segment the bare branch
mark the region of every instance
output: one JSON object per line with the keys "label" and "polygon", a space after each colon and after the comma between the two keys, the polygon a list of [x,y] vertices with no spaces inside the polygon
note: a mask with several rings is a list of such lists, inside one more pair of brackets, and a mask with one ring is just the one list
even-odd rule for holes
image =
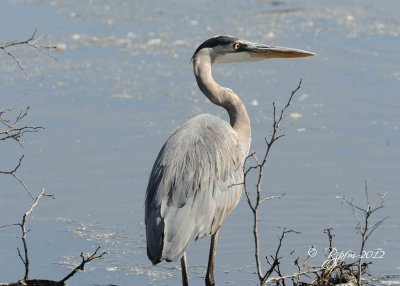
{"label": "bare branch", "polygon": [[24,265],[24,276],[23,280],[13,283],[0,283],[0,286],[40,285],[53,286],[61,286],[65,285],[65,282],[73,276],[79,271],[83,271],[86,264],[96,259],[102,258],[107,252],[98,253],[100,246],[96,248],[94,252],[88,255],[81,253],[80,256],[82,260],[80,264],[76,267],[66,276],[62,280],[58,281],[37,279],[32,280],[28,279],[30,262],[28,253],[27,234],[29,231],[26,227],[27,220],[39,202],[42,197],[50,197],[55,199],[54,195],[45,193],[44,188],[37,197],[35,197],[34,201],[26,212],[22,215],[22,221],[18,223],[0,226],[2,228],[13,226],[19,226],[22,234],[21,238],[23,245],[23,251],[17,248],[18,255],[20,259]]}
{"label": "bare branch", "polygon": [[22,233],[21,240],[22,240],[24,253],[23,252],[23,256],[18,248],[18,254],[23,263],[25,267],[24,281],[28,279],[29,271],[29,262],[28,249],[26,235],[27,234],[26,223],[28,217],[32,212],[37,205],[40,199],[44,196],[50,196],[54,198],[54,196],[45,194],[45,190],[43,188],[41,192],[34,200],[34,201],[28,210],[23,215],[21,223],[16,224],[20,226],[21,232]]}
{"label": "bare branch", "polygon": [[289,279],[298,277],[311,274],[313,273],[317,273],[321,271],[321,268],[314,268],[316,269],[312,269],[301,272],[290,274],[292,275],[285,275],[281,276],[281,275],[276,277],[272,277],[268,279],[263,283],[265,284],[275,282],[282,281],[286,279]]}
{"label": "bare branch", "polygon": [[282,195],[276,195],[267,197],[260,200],[260,204],[264,203],[266,201],[274,199],[280,199],[285,196],[285,193],[280,194]]}
{"label": "bare branch", "polygon": [[302,80],[301,78],[299,82],[299,83],[295,90],[293,90],[289,99],[286,105],[283,110],[283,112],[289,107],[293,98],[293,97],[297,91],[301,88]]}
{"label": "bare branch", "polygon": [[[353,200],[342,196],[337,196],[341,203],[350,206],[357,223],[356,228],[357,232],[361,234],[361,246],[358,260],[351,263],[347,263],[343,260],[331,257],[331,254],[334,249],[332,229],[330,228],[324,230],[328,237],[329,243],[327,259],[321,267],[311,267],[308,262],[310,258],[315,256],[317,252],[314,247],[310,248],[308,255],[304,260],[298,256],[293,263],[299,271],[290,275],[282,275],[279,261],[283,258],[279,256],[285,234],[292,232],[299,233],[292,230],[287,230],[283,228],[278,240],[278,245],[275,251],[274,255],[266,256],[266,262],[269,266],[263,275],[263,268],[259,253],[260,247],[258,227],[259,227],[259,208],[261,204],[271,199],[282,198],[284,194],[278,196],[262,197],[262,186],[263,172],[267,162],[273,144],[283,136],[281,125],[285,117],[285,113],[291,104],[294,94],[300,89],[302,81],[300,79],[297,89],[293,90],[285,106],[278,112],[275,102],[272,104],[273,108],[273,128],[270,136],[265,138],[265,142],[266,146],[261,160],[258,160],[254,151],[246,158],[246,164],[249,158],[253,158],[256,163],[244,169],[244,190],[248,204],[253,214],[253,234],[255,253],[256,271],[261,286],[272,282],[279,286],[285,286],[289,279],[295,285],[307,286],[324,285],[337,285],[346,282],[352,282],[357,281],[358,285],[361,286],[361,278],[367,269],[368,263],[363,262],[361,258],[364,250],[366,242],[372,233],[382,224],[386,217],[376,222],[371,224],[371,215],[375,212],[383,208],[385,194],[380,194],[379,203],[373,204],[370,199],[366,180],[364,190],[367,203],[365,207],[356,205]],[[251,196],[247,184],[248,175],[255,171],[258,176],[256,180],[255,195]],[[271,277],[274,273],[278,276]]]}
{"label": "bare branch", "polygon": [[98,246],[94,252],[91,255],[87,256],[85,256],[82,252],[80,255],[81,259],[82,257],[82,262],[69,273],[68,275],[58,282],[59,283],[64,283],[78,272],[84,270],[84,266],[88,263],[96,259],[99,259],[103,257],[106,253],[107,252],[102,252],[101,254],[97,254],[97,253],[100,248],[100,246]]}
{"label": "bare branch", "polygon": [[[17,142],[19,146],[23,147],[21,140],[25,133],[29,133],[36,132],[44,128],[40,126],[30,126],[26,125],[22,126],[21,125],[22,120],[28,115],[29,105],[26,109],[21,111],[11,119],[5,117],[6,113],[12,112],[12,109],[8,109],[0,110],[0,125],[4,127],[3,129],[0,129],[0,141],[3,141],[11,139]],[[21,180],[17,174],[17,170],[21,167],[22,161],[24,158],[23,154],[14,168],[6,171],[0,169],[0,174],[9,175],[13,176],[23,187],[25,191],[33,201],[35,199],[29,190],[26,184]]]}
{"label": "bare branch", "polygon": [[13,176],[23,187],[25,191],[30,197],[33,201],[35,199],[34,197],[29,190],[26,184],[20,179],[16,173],[16,172],[19,168],[21,165],[22,161],[24,157],[24,155],[22,155],[19,159],[19,161],[16,167],[13,169],[9,171],[1,171],[0,169],[0,174],[4,174]]}
{"label": "bare branch", "polygon": [[12,169],[8,171],[1,171],[0,169],[0,174],[12,175],[13,174],[18,170],[21,165],[22,161],[24,157],[24,155],[22,155],[19,159],[19,161],[17,165]]}
{"label": "bare branch", "polygon": [[368,229],[369,233],[365,235],[365,240],[367,240],[372,233],[389,217],[384,217],[384,218],[377,222]]}
{"label": "bare branch", "polygon": [[0,131],[0,141],[4,141],[10,139],[15,140],[21,147],[23,146],[20,140],[25,133],[30,133],[37,132],[44,128],[40,126],[31,126],[27,125],[23,126],[19,126],[21,122],[27,115],[30,108],[29,106],[24,110],[19,113],[14,120],[4,118],[3,115],[7,112],[11,112],[11,109],[5,109],[0,112],[0,124],[6,127]]}
{"label": "bare branch", "polygon": [[283,241],[284,238],[287,233],[293,233],[297,234],[301,233],[293,230],[288,230],[285,228],[281,229],[281,233],[277,240],[279,240],[277,250],[276,248],[275,255],[271,257],[273,262],[269,262],[268,257],[266,257],[267,261],[270,266],[270,268],[266,273],[260,282],[261,285],[264,285],[270,276],[274,271],[278,273],[279,276],[282,276],[280,272],[279,265],[279,261],[281,257],[279,257],[279,254]]}
{"label": "bare branch", "polygon": [[43,45],[38,42],[43,38],[41,36],[37,39],[35,38],[37,33],[37,29],[35,29],[31,36],[27,39],[26,40],[18,41],[7,42],[2,44],[0,42],[0,50],[1,50],[16,63],[20,70],[26,75],[29,80],[31,80],[31,78],[26,72],[24,67],[19,59],[11,52],[10,53],[10,49],[15,47],[18,46],[27,46],[55,59],[57,59],[45,50],[58,49],[58,45]]}
{"label": "bare branch", "polygon": [[[357,284],[360,286],[362,274],[364,270],[363,266],[364,264],[362,258],[366,243],[369,238],[372,234],[383,222],[387,217],[380,220],[371,225],[370,224],[370,219],[372,214],[377,211],[383,208],[383,205],[385,194],[378,194],[379,198],[378,205],[372,203],[369,197],[367,180],[365,180],[365,184],[364,189],[366,200],[366,207],[362,207],[358,206],[353,203],[353,199],[350,200],[343,196],[337,196],[342,202],[347,204],[352,208],[353,215],[356,219],[357,223],[356,228],[361,237],[361,244],[359,254],[359,258],[357,262],[358,274]],[[359,216],[361,214],[364,220],[360,220]]]}
{"label": "bare branch", "polygon": [[[264,276],[261,264],[259,250],[260,249],[258,228],[259,222],[259,208],[262,203],[271,199],[283,197],[284,194],[278,196],[274,196],[262,198],[262,181],[265,167],[272,147],[275,142],[285,135],[281,134],[278,134],[280,130],[280,125],[284,117],[284,115],[292,100],[295,93],[300,89],[302,81],[301,80],[295,90],[293,90],[287,102],[278,115],[277,114],[276,105],[273,101],[273,123],[272,125],[273,129],[269,138],[265,138],[266,148],[262,160],[258,160],[254,151],[246,158],[245,165],[248,158],[253,158],[257,164],[249,167],[244,167],[244,190],[248,204],[253,214],[253,235],[255,251],[255,257],[257,273],[261,286],[271,274],[274,271],[280,273],[278,258],[276,257],[273,261],[270,268]],[[252,200],[246,184],[249,173],[255,170],[258,172],[258,176],[255,188],[256,190],[254,199]],[[280,244],[277,248],[279,253]]]}
{"label": "bare branch", "polygon": [[325,232],[328,236],[329,244],[328,253],[327,255],[332,252],[333,246],[333,239],[334,235],[330,232],[334,229],[332,228],[326,228],[328,229],[324,229],[324,234]]}

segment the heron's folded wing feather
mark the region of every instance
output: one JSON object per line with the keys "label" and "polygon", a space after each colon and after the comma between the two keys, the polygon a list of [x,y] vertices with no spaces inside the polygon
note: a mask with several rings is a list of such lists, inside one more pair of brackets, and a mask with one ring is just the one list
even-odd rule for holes
{"label": "heron's folded wing feather", "polygon": [[146,196],[146,222],[148,246],[149,248],[149,239],[159,241],[155,244],[159,246],[162,239],[162,259],[175,260],[180,258],[190,242],[205,235],[215,232],[238,202],[242,188],[243,176],[243,151],[231,126],[226,122],[214,116],[208,115],[201,115],[194,118],[175,132],[167,141],[160,152],[151,174]]}

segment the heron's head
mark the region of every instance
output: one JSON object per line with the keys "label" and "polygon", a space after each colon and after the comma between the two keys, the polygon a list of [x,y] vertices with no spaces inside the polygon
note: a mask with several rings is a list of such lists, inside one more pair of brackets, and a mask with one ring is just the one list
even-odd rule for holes
{"label": "heron's head", "polygon": [[253,61],[271,58],[283,58],[306,57],[315,55],[314,53],[297,49],[259,44],[247,41],[236,37],[221,35],[209,39],[204,42],[198,47],[193,56],[192,59],[199,55],[209,55],[212,63],[227,63],[232,62]]}

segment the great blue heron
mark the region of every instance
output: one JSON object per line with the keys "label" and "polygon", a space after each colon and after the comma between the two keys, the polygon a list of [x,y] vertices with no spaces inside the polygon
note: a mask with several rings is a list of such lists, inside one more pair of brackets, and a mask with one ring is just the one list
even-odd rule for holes
{"label": "great blue heron", "polygon": [[196,50],[192,58],[194,73],[199,88],[211,102],[226,109],[230,118],[230,124],[215,116],[207,114],[198,115],[189,121],[172,134],[163,146],[153,166],[146,193],[145,210],[145,219],[148,257],[154,265],[163,260],[170,261],[181,260],[182,278],[183,285],[188,285],[185,251],[191,242],[206,235],[211,235],[211,241],[207,271],[205,279],[206,285],[214,285],[214,260],[219,229],[227,217],[237,204],[241,195],[244,180],[243,165],[249,150],[251,138],[250,120],[244,105],[240,99],[231,89],[223,87],[214,81],[211,72],[211,64],[259,60],[267,58],[288,58],[313,56],[313,53],[301,50],[273,46],[261,45],[230,36],[216,36],[205,41]]}

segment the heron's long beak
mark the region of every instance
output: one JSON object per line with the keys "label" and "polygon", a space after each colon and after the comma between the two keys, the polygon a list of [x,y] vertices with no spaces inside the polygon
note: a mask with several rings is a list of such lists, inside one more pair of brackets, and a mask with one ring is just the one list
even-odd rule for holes
{"label": "heron's long beak", "polygon": [[314,53],[303,50],[296,49],[276,46],[271,46],[256,44],[253,45],[249,47],[248,46],[248,51],[251,57],[256,58],[254,59],[275,58],[286,58],[305,57],[312,56],[316,54]]}

